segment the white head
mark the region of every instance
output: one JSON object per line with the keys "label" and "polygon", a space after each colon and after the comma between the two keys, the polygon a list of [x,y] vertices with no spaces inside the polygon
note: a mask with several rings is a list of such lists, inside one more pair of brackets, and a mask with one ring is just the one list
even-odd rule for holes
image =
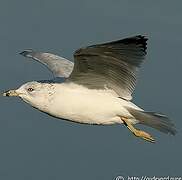
{"label": "white head", "polygon": [[49,101],[51,96],[53,93],[52,89],[54,88],[51,84],[47,83],[41,83],[34,81],[30,82],[29,82],[25,84],[24,84],[17,89],[15,90],[10,90],[3,93],[3,96],[17,96],[21,98],[26,102],[34,107],[39,108],[37,109],[43,110],[46,108],[46,104],[48,104],[47,102]]}

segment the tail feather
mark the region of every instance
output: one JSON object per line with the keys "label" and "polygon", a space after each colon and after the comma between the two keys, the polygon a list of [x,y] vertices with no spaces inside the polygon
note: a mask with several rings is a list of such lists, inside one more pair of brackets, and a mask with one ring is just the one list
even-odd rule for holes
{"label": "tail feather", "polygon": [[154,128],[164,133],[169,134],[175,135],[177,132],[173,123],[166,115],[160,114],[155,112],[151,112],[141,111],[131,108],[127,110],[140,122],[138,123],[140,123],[147,126]]}

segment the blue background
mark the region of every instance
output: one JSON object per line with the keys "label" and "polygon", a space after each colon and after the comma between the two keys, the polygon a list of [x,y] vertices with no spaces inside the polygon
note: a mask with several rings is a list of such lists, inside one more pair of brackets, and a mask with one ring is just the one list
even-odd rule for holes
{"label": "blue background", "polygon": [[15,88],[28,81],[46,79],[51,78],[51,73],[43,66],[21,56],[18,53],[25,49],[30,48],[41,51],[48,51],[73,60],[72,55],[75,50],[83,46],[119,39],[130,36],[140,34],[146,35],[149,39],[148,44],[148,54],[145,62],[141,69],[137,86],[134,96],[133,102],[149,111],[163,112],[173,119],[179,132],[175,137],[166,135],[149,128],[137,126],[153,134],[157,140],[157,144],[150,144],[136,138],[123,126],[118,125],[108,126],[94,126],[77,124],[58,120],[34,109],[17,98],[8,98],[0,97],[0,180],[39,180],[84,179],[89,180],[98,179],[111,180],[119,175],[128,176],[139,176],[143,175],[152,176],[181,176],[181,153],[182,149],[181,140],[181,110],[181,94],[182,90],[181,79],[181,74],[182,61],[181,57],[182,41],[182,1],[173,1],[161,0],[157,1],[105,0],[78,0],[74,1],[68,0],[17,0],[13,1],[7,0],[2,0],[0,4],[0,63],[0,91]]}

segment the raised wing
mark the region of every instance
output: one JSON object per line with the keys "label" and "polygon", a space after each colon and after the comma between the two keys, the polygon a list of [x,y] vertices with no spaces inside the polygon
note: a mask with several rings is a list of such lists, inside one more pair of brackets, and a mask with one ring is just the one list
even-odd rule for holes
{"label": "raised wing", "polygon": [[24,50],[24,51],[20,53],[22,55],[26,57],[31,58],[38,61],[39,62],[43,64],[52,72],[55,77],[64,77],[68,78],[71,73],[73,69],[74,63],[62,57],[60,57],[56,55],[49,53],[38,52],[31,50]]}
{"label": "raised wing", "polygon": [[74,53],[75,63],[74,68],[68,80],[69,81],[94,89],[109,89],[114,91],[118,96],[123,98],[127,100],[132,100],[132,93],[135,87],[136,81],[136,72],[138,68],[141,64],[144,59],[146,52],[147,39],[143,36],[139,35],[140,36],[136,36],[116,41],[103,44],[94,45],[79,49]]}

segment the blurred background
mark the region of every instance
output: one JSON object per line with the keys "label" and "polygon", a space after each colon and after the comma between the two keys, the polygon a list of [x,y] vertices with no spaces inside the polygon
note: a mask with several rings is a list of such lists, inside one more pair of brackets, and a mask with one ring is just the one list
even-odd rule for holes
{"label": "blurred background", "polygon": [[181,117],[182,108],[181,103],[182,86],[181,81],[182,74],[181,70],[182,66],[181,52],[182,44],[182,10],[182,1],[175,1],[161,0],[157,1],[105,0],[78,0],[74,1],[68,0],[13,0],[0,0],[0,52],[1,56],[0,77],[0,91],[15,88],[28,81],[50,79],[53,75],[43,66],[17,54],[25,49],[30,48],[41,51],[51,52],[67,58],[73,60],[72,54],[77,49],[83,46],[115,40],[130,36],[141,34],[148,36],[148,54],[145,62],[140,71],[138,84],[134,94],[133,102],[148,111],[157,111],[167,114],[176,124],[178,131],[176,136],[165,135],[153,129],[137,126],[151,133],[157,140],[157,144],[151,144],[136,138],[123,126],[118,125],[108,126],[94,126],[77,124],[56,119],[38,111],[16,98],[8,98],[0,97],[0,180],[41,180],[82,179],[91,180],[95,179],[114,180],[118,175],[129,176],[181,176],[181,163],[182,139],[181,128],[182,124]]}

